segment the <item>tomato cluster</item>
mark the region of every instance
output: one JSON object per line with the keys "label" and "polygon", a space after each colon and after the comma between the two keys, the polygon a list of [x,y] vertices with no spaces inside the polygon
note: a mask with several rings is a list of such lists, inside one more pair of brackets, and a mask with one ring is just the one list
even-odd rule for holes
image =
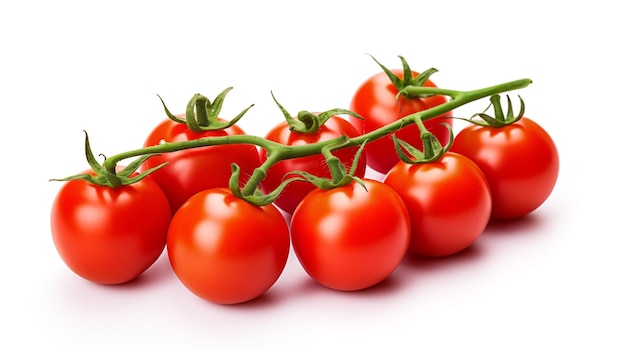
{"label": "tomato cluster", "polygon": [[[113,169],[97,164],[86,141],[87,156],[92,169],[66,179],[52,206],[51,231],[57,251],[69,268],[84,279],[101,284],[121,284],[135,279],[151,266],[165,249],[173,271],[185,287],[201,298],[221,305],[248,302],[269,290],[283,273],[291,247],[305,272],[317,283],[332,289],[350,291],[368,288],[388,278],[408,254],[443,258],[466,250],[478,239],[490,221],[523,217],[536,209],[549,197],[558,176],[559,162],[557,149],[549,134],[527,116],[502,113],[496,96],[491,96],[496,118],[477,113],[483,122],[474,123],[452,135],[451,110],[405,126],[403,120],[447,103],[453,97],[430,93],[437,87],[430,79],[433,69],[420,74],[411,70],[402,57],[403,70],[390,70],[379,64],[384,71],[365,80],[354,93],[347,119],[338,115],[347,110],[303,114],[296,119],[286,113],[286,121],[275,125],[264,138],[248,139],[241,128],[217,117],[226,90],[213,102],[195,95],[185,114],[173,115],[165,108],[169,118],[156,126],[144,142],[145,157],[125,168],[116,165]],[[208,141],[215,143],[200,147],[184,147],[155,154],[161,144],[177,146]],[[379,180],[366,177],[367,167],[384,175]],[[424,87],[417,96],[405,92],[405,87]],[[245,191],[249,181],[261,177],[254,191]],[[395,130],[376,133],[402,119],[403,123]],[[313,153],[302,146],[327,145]],[[349,143],[369,135],[377,140]],[[268,193],[276,195],[263,202],[254,202]]]}

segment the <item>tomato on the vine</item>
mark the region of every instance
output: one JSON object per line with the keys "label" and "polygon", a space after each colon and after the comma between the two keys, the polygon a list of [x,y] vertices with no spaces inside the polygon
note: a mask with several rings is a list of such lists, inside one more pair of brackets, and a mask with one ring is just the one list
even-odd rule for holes
{"label": "tomato on the vine", "polygon": [[[231,163],[236,163],[241,168],[242,178],[242,185],[255,169],[261,165],[257,148],[253,145],[243,144],[230,144],[188,149],[153,156],[144,163],[144,169],[152,168],[167,161],[166,166],[153,173],[152,177],[157,181],[169,199],[173,214],[188,198],[202,190],[227,186],[231,175]],[[245,134],[244,130],[236,125],[225,129],[196,132],[192,131],[184,124],[167,119],[151,131],[143,146],[151,146],[166,142],[174,142],[192,140],[201,138]]]}
{"label": "tomato on the vine", "polygon": [[290,241],[288,225],[279,210],[273,205],[257,206],[237,197],[227,188],[215,188],[199,192],[186,201],[173,216],[169,229],[167,241],[167,252],[172,267],[176,275],[186,288],[203,299],[220,304],[233,304],[245,302],[258,297],[267,291],[277,280],[285,267],[290,247]]}
{"label": "tomato on the vine", "polygon": [[[231,164],[236,163],[239,167],[242,174],[239,185],[243,185],[260,164],[257,147],[251,144],[225,144],[205,147],[187,149],[155,155],[146,160],[142,165],[143,170],[152,169],[167,162],[166,166],[159,169],[153,173],[153,177],[164,191],[170,202],[172,214],[190,197],[200,191],[217,187],[227,187],[231,176]],[[245,109],[230,121],[226,121],[219,117],[222,105],[226,95],[232,88],[229,87],[220,93],[212,102],[203,95],[195,94],[189,102],[185,113],[176,115],[172,114],[161,100],[168,118],[156,126],[149,134],[144,143],[144,147],[157,146],[165,143],[182,142],[213,137],[226,137],[232,135],[242,135],[246,133],[241,128],[235,124],[252,106]]]}
{"label": "tomato on the vine", "polygon": [[559,169],[559,158],[556,146],[550,135],[537,123],[526,117],[522,117],[514,123],[498,127],[475,125],[467,126],[458,133],[450,150],[464,155],[471,159],[481,168],[489,183],[493,200],[492,219],[506,219],[522,217],[538,208],[550,195],[556,183]]}
{"label": "tomato on the vine", "polygon": [[[409,83],[404,81],[405,72],[409,67],[403,59],[405,70],[394,69],[376,74],[365,80],[356,90],[351,101],[351,110],[363,117],[362,119],[352,117],[348,118],[357,128],[363,134],[371,132],[405,116],[425,110],[447,102],[447,97],[440,95],[434,95],[426,97],[415,97],[397,96],[400,88]],[[389,135],[366,144],[365,151],[368,166],[380,173],[386,174],[399,160],[395,150],[393,141]],[[447,117],[452,116],[452,112],[448,112],[434,118],[424,121],[425,126],[443,145],[449,141],[449,133],[443,122],[450,124],[451,120]],[[414,123],[395,132],[397,137],[420,149],[423,147],[419,132]],[[420,85],[426,87],[437,87],[429,78]],[[418,79],[421,73],[410,71],[413,79]],[[395,75],[397,80],[396,84],[390,79],[389,74]]]}
{"label": "tomato on the vine", "polygon": [[[149,176],[135,183],[116,187],[92,184],[84,180],[72,180],[64,184],[59,191],[52,206],[51,217],[51,230],[54,244],[64,263],[78,275],[87,280],[102,284],[120,284],[133,280],[150,267],[158,258],[164,249],[171,215],[167,198],[159,186]],[[84,173],[95,175],[90,169]]]}
{"label": "tomato on the vine", "polygon": [[[311,144],[337,138],[343,135],[354,138],[360,134],[348,120],[338,116],[332,116],[321,125],[317,131],[310,133],[299,132],[291,129],[289,124],[286,120],[278,124],[267,133],[266,139],[286,145],[294,146]],[[269,192],[277,188],[284,180],[295,176],[284,176],[293,171],[305,171],[318,177],[329,178],[331,173],[323,155],[319,154],[310,156],[302,157],[279,161],[268,169],[266,177],[261,183],[261,187],[265,192]],[[313,184],[306,182],[292,182],[286,186],[274,203],[283,210],[291,215],[296,207],[308,193],[316,188]],[[350,170],[359,146],[355,147],[347,148],[334,151],[333,154],[343,163],[346,168]],[[364,176],[366,169],[366,158],[363,154],[359,159],[354,175],[358,177]],[[260,153],[261,162],[268,158],[267,150],[261,148]]]}
{"label": "tomato on the vine", "polygon": [[[236,163],[241,168],[242,176],[242,186],[245,181],[260,164],[257,147],[249,144],[228,144],[182,150],[153,156],[143,164],[143,169],[153,168],[165,162],[169,162],[166,166],[153,173],[153,177],[163,189],[169,199],[171,207],[173,213],[190,197],[202,190],[227,186],[231,175],[231,164]],[[245,134],[244,130],[236,125],[224,129],[195,132],[189,129],[187,125],[166,119],[151,131],[144,144],[145,147],[158,145],[164,142],[176,142],[192,140],[203,138]]]}
{"label": "tomato on the vine", "polygon": [[465,156],[447,151],[443,156],[435,161],[413,164],[398,162],[386,175],[383,182],[395,190],[403,200],[410,213],[412,234],[409,252],[425,256],[437,257],[455,254],[471,246],[483,232],[489,221],[491,210],[491,198],[488,182],[478,166]]}
{"label": "tomato on the vine", "polygon": [[388,186],[375,180],[362,179],[366,189],[356,181],[330,190],[316,189],[312,191],[303,199],[294,212],[291,221],[292,246],[301,265],[311,278],[322,285],[337,290],[350,291],[364,289],[383,281],[397,268],[407,251],[410,238],[410,220],[408,211],[399,195]]}

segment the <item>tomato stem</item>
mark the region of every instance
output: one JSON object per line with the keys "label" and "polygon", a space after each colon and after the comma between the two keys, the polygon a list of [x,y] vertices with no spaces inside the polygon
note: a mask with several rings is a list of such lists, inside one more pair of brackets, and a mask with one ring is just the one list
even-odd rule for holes
{"label": "tomato stem", "polygon": [[331,175],[331,179],[333,183],[338,183],[343,179],[347,172],[344,165],[341,162],[338,157],[332,154],[331,149],[341,148],[341,146],[347,142],[348,138],[346,135],[344,138],[337,138],[338,144],[329,145],[321,149],[321,153],[325,158],[327,164],[329,168]]}
{"label": "tomato stem", "polygon": [[[268,169],[277,162],[281,160],[282,153],[278,151],[274,152],[268,151],[268,156],[264,163],[259,167],[253,171],[253,173],[249,180],[245,184],[241,191],[244,196],[248,196],[254,194],[256,191],[260,182],[264,179]],[[268,148],[271,149],[271,147]]]}

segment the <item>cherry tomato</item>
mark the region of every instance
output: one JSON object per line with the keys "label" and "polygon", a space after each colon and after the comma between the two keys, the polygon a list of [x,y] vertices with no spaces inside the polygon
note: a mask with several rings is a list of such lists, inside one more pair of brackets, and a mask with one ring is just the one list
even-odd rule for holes
{"label": "cherry tomato", "polygon": [[[260,166],[260,162],[256,146],[245,144],[230,144],[196,148],[161,154],[149,158],[142,166],[143,171],[168,161],[166,166],[153,173],[153,177],[163,189],[168,198],[173,213],[190,197],[201,190],[227,186],[231,175],[231,163],[237,163],[241,169],[241,180],[242,186],[256,168]],[[175,142],[191,140],[208,137],[244,134],[243,130],[235,125],[226,129],[213,131],[193,132],[185,124],[179,123],[166,119],[151,132],[143,146],[150,146],[157,145],[163,142]]]}
{"label": "cherry tomato", "polygon": [[[351,110],[365,118],[361,120],[350,116],[349,121],[356,126],[360,133],[364,134],[382,127],[403,117],[447,102],[447,97],[436,95],[424,98],[407,98],[403,96],[396,98],[398,91],[385,73],[381,72],[369,78],[355,91],[351,103]],[[366,144],[365,151],[368,166],[380,173],[386,174],[399,160],[391,136],[386,136]],[[449,131],[442,123],[451,124],[452,120],[444,117],[452,116],[452,112],[448,112],[437,117],[424,121],[425,126],[444,146],[449,140]],[[396,136],[421,150],[423,149],[419,131],[414,123],[395,132]],[[432,81],[428,80],[422,86],[431,87],[436,87]],[[390,70],[399,77],[403,77],[402,70]],[[413,77],[418,77],[418,73],[413,71]]]}
{"label": "cherry tomato", "polygon": [[426,256],[448,256],[466,249],[476,241],[488,223],[491,211],[491,197],[488,182],[478,166],[465,156],[448,151],[439,160],[427,163],[413,164],[398,162],[386,175],[383,182],[395,190],[403,200],[410,213],[412,234],[409,252]]}
{"label": "cherry tomato", "polygon": [[[290,130],[289,126],[286,121],[277,125],[267,133],[266,139],[286,145],[304,145],[337,138],[343,135],[354,137],[359,135],[358,131],[347,120],[337,116],[332,116],[314,133],[302,133]],[[266,192],[270,192],[279,186],[289,171],[305,171],[319,177],[330,178],[331,174],[324,157],[320,154],[281,161],[272,166],[267,172],[266,177],[261,184],[261,188]],[[306,194],[315,189],[314,185],[308,182],[292,182],[284,189],[274,203],[290,215]],[[359,147],[341,149],[333,152],[349,171]],[[366,157],[362,154],[357,165],[354,175],[358,177],[364,176],[366,169]],[[266,149],[260,149],[260,155],[261,161],[265,161],[267,157]]]}
{"label": "cherry tomato", "polygon": [[475,125],[469,126],[461,130],[455,138],[451,151],[457,152],[466,156],[475,162],[483,171],[490,185],[493,202],[491,217],[495,219],[507,219],[521,217],[537,209],[550,195],[555,185],[559,169],[559,158],[556,146],[549,134],[539,125],[530,119],[524,117],[514,123],[500,128]]}
{"label": "cherry tomato", "polygon": [[345,186],[328,190],[316,189],[309,193],[298,206],[292,216],[291,223],[292,246],[300,263],[309,276],[321,285],[337,290],[350,291],[362,289],[372,286],[386,279],[396,268],[406,254],[410,238],[410,220],[408,211],[399,195],[388,186],[375,180],[362,179],[367,189],[355,181]]}
{"label": "cherry tomato", "polygon": [[83,180],[72,180],[64,184],[59,191],[52,206],[51,217],[51,230],[54,244],[64,263],[78,275],[87,280],[102,284],[120,284],[133,280],[150,267],[158,258],[165,247],[168,227],[171,216],[170,208],[166,196],[157,184],[149,176],[139,182],[114,188],[92,184]]}
{"label": "cherry tomato", "polygon": [[286,221],[278,209],[271,204],[266,206],[255,206],[235,196],[226,188],[217,188],[202,191],[191,197],[174,215],[169,228],[167,243],[168,258],[176,275],[186,288],[199,297],[212,302],[222,304],[234,304],[249,301],[265,293],[277,280],[285,267],[290,247],[289,231]]}

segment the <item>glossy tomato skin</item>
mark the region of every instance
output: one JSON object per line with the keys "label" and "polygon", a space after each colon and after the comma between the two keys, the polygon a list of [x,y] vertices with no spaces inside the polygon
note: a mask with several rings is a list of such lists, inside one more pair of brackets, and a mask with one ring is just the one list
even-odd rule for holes
{"label": "glossy tomato skin", "polygon": [[386,279],[396,268],[406,254],[410,238],[410,221],[408,211],[398,194],[389,187],[378,181],[364,179],[367,190],[356,182],[330,190],[317,189],[309,193],[297,207],[291,219],[292,246],[301,265],[311,278],[323,286],[342,291],[353,291],[370,287]]}
{"label": "glossy tomato skin", "polygon": [[[359,135],[358,131],[347,120],[337,116],[333,116],[324,123],[316,133],[302,133],[291,131],[287,122],[280,123],[267,133],[266,139],[286,145],[305,145],[336,138],[343,135],[354,137]],[[270,192],[279,186],[288,172],[295,171],[305,171],[317,176],[327,178],[332,177],[323,155],[319,154],[310,156],[280,161],[272,166],[267,172],[266,177],[260,185],[265,192]],[[309,182],[292,182],[284,189],[274,203],[284,211],[291,214],[307,193],[317,188]],[[350,170],[358,147],[336,150],[332,153]],[[364,176],[366,169],[366,156],[362,154],[357,165],[355,176],[360,177]],[[267,158],[266,150],[260,149],[260,160],[264,162]]]}
{"label": "glossy tomato skin", "polygon": [[[241,169],[241,184],[242,186],[256,168],[260,166],[260,162],[256,146],[244,144],[233,144],[229,145],[219,145],[182,150],[170,153],[165,153],[151,157],[141,166],[144,170],[168,162],[166,166],[151,174],[167,195],[173,214],[189,197],[202,190],[227,186],[231,175],[231,164],[236,163]],[[154,128],[145,141],[144,146],[154,146],[164,142],[175,142],[193,140],[206,137],[236,135],[244,134],[243,130],[236,125],[223,130],[196,132],[191,131],[186,125],[167,119]]]}
{"label": "glossy tomato skin", "polygon": [[473,160],[482,170],[490,185],[493,200],[492,219],[505,219],[518,218],[528,214],[538,208],[550,195],[556,183],[559,170],[559,156],[555,143],[547,132],[539,125],[531,119],[525,117],[515,123],[504,127],[497,128],[472,125],[461,130],[456,137],[451,150],[462,154]]}
{"label": "glossy tomato skin", "polygon": [[468,248],[479,238],[489,221],[492,203],[489,186],[486,178],[478,166],[465,156],[448,151],[440,160],[422,164],[408,164],[400,161],[388,172],[383,181],[398,193],[408,208],[411,220],[411,242],[408,251],[414,254],[432,257],[440,257],[452,255]]}
{"label": "glossy tomato skin", "polygon": [[[383,71],[369,78],[355,91],[351,103],[351,110],[365,118],[362,120],[352,117],[348,120],[363,134],[370,132],[406,116],[447,102],[447,97],[437,95],[425,98],[406,98],[402,96],[396,99],[398,91]],[[399,161],[392,139],[389,135],[366,144],[365,149],[368,166],[380,173],[385,174]],[[449,142],[449,131],[442,123],[452,124],[452,119],[447,117],[452,116],[452,112],[448,112],[434,118],[424,121],[425,126],[439,141],[443,146]],[[419,130],[414,123],[395,132],[396,136],[421,150],[423,148]],[[423,86],[436,87],[432,81],[427,80]],[[403,77],[402,70],[392,70],[398,77]],[[418,72],[413,72],[414,77],[418,76]]]}
{"label": "glossy tomato skin", "polygon": [[82,180],[69,181],[61,187],[53,203],[51,214],[51,231],[54,244],[64,263],[79,276],[94,283],[105,284],[120,284],[133,280],[150,267],[158,258],[165,247],[168,227],[171,216],[170,208],[165,194],[153,180],[148,177],[136,183],[115,188],[95,185]]}
{"label": "glossy tomato skin", "polygon": [[176,213],[172,219],[168,234],[167,245],[168,256],[174,272],[186,288],[201,298],[214,303],[223,304],[233,304],[245,302],[257,298],[267,291],[277,280],[285,267],[290,247],[289,231],[285,219],[275,206],[271,205],[261,207],[253,205],[236,197],[226,188],[216,188],[202,191],[191,197]]}

